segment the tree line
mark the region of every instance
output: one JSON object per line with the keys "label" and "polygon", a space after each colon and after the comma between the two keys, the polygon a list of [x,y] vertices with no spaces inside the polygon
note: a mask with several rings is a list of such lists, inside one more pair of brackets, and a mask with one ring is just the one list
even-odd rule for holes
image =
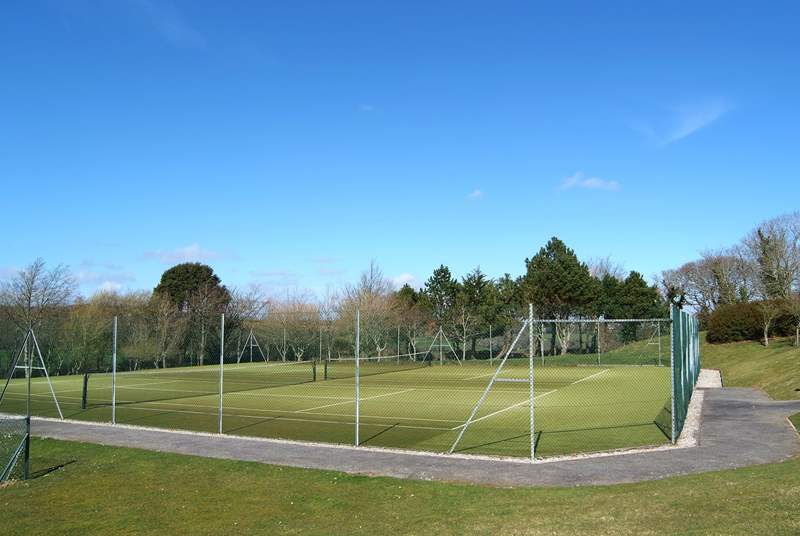
{"label": "tree line", "polygon": [[[318,298],[300,292],[274,297],[257,287],[239,289],[226,287],[210,266],[198,263],[181,263],[166,270],[153,290],[123,293],[99,292],[87,299],[77,296],[75,280],[65,266],[48,267],[40,258],[2,283],[0,298],[3,328],[0,343],[7,363],[18,341],[30,327],[36,329],[47,361],[57,374],[108,369],[112,317],[118,316],[118,351],[123,369],[216,363],[221,348],[219,320],[221,313],[226,315],[225,356],[241,356],[253,333],[259,341],[258,351],[270,359],[291,360],[353,356],[355,311],[360,311],[362,353],[379,356],[397,352],[420,353],[439,329],[458,358],[486,357],[479,347],[491,335],[501,341],[498,352],[509,345],[515,329],[526,316],[531,303],[536,319],[569,319],[577,322],[557,325],[540,345],[550,356],[570,350],[590,352],[598,342],[582,332],[580,321],[600,317],[608,319],[665,317],[666,302],[655,285],[649,285],[639,272],[626,273],[608,260],[582,262],[564,242],[554,236],[534,256],[525,259],[523,275],[491,278],[478,267],[458,279],[446,265],[438,266],[420,288],[394,288],[374,261],[356,282]],[[634,340],[638,334],[629,332],[626,336]],[[545,338],[544,332],[536,331],[536,337]]]}
{"label": "tree line", "polygon": [[727,308],[729,313],[739,304],[751,304],[741,308],[743,318],[755,312],[761,328],[760,335],[763,345],[769,345],[771,333],[781,317],[789,318],[794,327],[794,344],[800,346],[800,212],[794,212],[764,221],[749,232],[737,243],[730,247],[702,252],[699,258],[674,269],[663,271],[661,281],[664,294],[696,309],[704,321],[709,321],[714,313]]}

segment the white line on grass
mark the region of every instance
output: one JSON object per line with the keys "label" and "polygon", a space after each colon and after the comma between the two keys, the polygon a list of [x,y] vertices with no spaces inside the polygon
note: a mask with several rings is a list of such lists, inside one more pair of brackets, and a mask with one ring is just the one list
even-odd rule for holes
{"label": "white line on grass", "polygon": [[[352,399],[341,402],[333,403],[314,407],[301,410],[297,410],[296,413],[310,412],[315,410],[322,409],[339,405],[354,403],[356,399]],[[402,394],[414,391],[416,389],[407,389],[405,390],[398,391],[367,397],[362,397],[360,401],[370,400],[384,397],[389,396]]]}
{"label": "white line on grass", "polygon": [[[581,378],[559,389],[554,389],[538,395],[534,396],[534,400],[540,398],[544,397],[557,391],[574,385],[583,381],[596,377],[609,371],[609,369],[604,370],[586,377]],[[516,408],[525,405],[529,405],[529,400],[524,400],[522,401],[507,407],[496,411],[476,419],[472,420],[470,424],[492,417],[496,415]],[[451,429],[456,430],[464,427],[468,424],[466,422]]]}
{"label": "white line on grass", "polygon": [[482,374],[469,377],[462,379],[465,381],[482,378],[489,377],[493,375],[494,374],[493,372],[489,372],[489,373]]}

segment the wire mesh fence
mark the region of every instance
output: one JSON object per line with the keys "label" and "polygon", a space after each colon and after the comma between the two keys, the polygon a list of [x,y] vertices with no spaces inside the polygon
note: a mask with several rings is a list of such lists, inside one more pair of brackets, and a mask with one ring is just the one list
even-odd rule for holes
{"label": "wire mesh fence", "polygon": [[27,436],[27,425],[26,418],[0,414],[0,483],[6,480],[23,478],[25,471],[24,449]]}
{"label": "wire mesh fence", "polygon": [[[313,310],[277,312],[255,320],[207,314],[161,322],[133,313],[113,318],[97,318],[80,338],[71,330],[48,332],[42,347],[58,400],[67,418],[230,434],[442,452],[528,457],[541,457],[661,444],[673,441],[680,432],[699,366],[697,325],[691,316],[679,311],[679,338],[670,319],[539,319],[530,311],[508,315],[494,325],[394,321],[365,308],[344,312],[329,320]],[[57,416],[45,381],[32,378],[32,414]],[[9,394],[0,404],[19,414],[24,411],[25,383],[18,374],[10,381]],[[18,340],[7,340],[0,352],[4,356]]]}

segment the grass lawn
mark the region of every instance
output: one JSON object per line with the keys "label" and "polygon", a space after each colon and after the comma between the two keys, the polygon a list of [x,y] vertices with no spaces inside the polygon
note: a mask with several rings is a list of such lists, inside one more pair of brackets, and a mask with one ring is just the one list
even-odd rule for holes
{"label": "grass lawn", "polygon": [[286,534],[552,534],[661,534],[732,533],[797,534],[800,530],[797,508],[800,503],[800,460],[736,470],[636,484],[579,488],[498,489],[478,486],[378,478],[201,458],[49,440],[35,439],[33,467],[41,476],[0,490],[3,534]]}

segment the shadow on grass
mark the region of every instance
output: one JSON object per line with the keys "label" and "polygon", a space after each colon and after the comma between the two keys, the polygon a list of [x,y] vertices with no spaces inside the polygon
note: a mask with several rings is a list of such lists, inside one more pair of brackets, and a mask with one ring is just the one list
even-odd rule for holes
{"label": "shadow on grass", "polygon": [[77,460],[73,459],[60,464],[36,471],[31,473],[29,479],[35,479],[43,477],[47,475],[63,468],[67,466],[77,462]]}
{"label": "shadow on grass", "polygon": [[[482,448],[507,442],[530,437],[530,434],[522,434],[508,437],[497,440],[474,445],[456,449],[455,448],[454,452],[466,452]],[[536,443],[538,445],[541,432],[537,432],[537,438]]]}
{"label": "shadow on grass", "polygon": [[223,430],[223,434],[231,434],[237,432],[260,425],[269,422],[278,420],[282,418],[282,416],[277,416],[273,417],[270,417],[258,420],[258,421],[240,426]]}
{"label": "shadow on grass", "polygon": [[390,425],[369,437],[364,439],[363,441],[359,442],[359,445],[365,445],[370,441],[388,432],[397,427],[401,423],[395,423]]}

